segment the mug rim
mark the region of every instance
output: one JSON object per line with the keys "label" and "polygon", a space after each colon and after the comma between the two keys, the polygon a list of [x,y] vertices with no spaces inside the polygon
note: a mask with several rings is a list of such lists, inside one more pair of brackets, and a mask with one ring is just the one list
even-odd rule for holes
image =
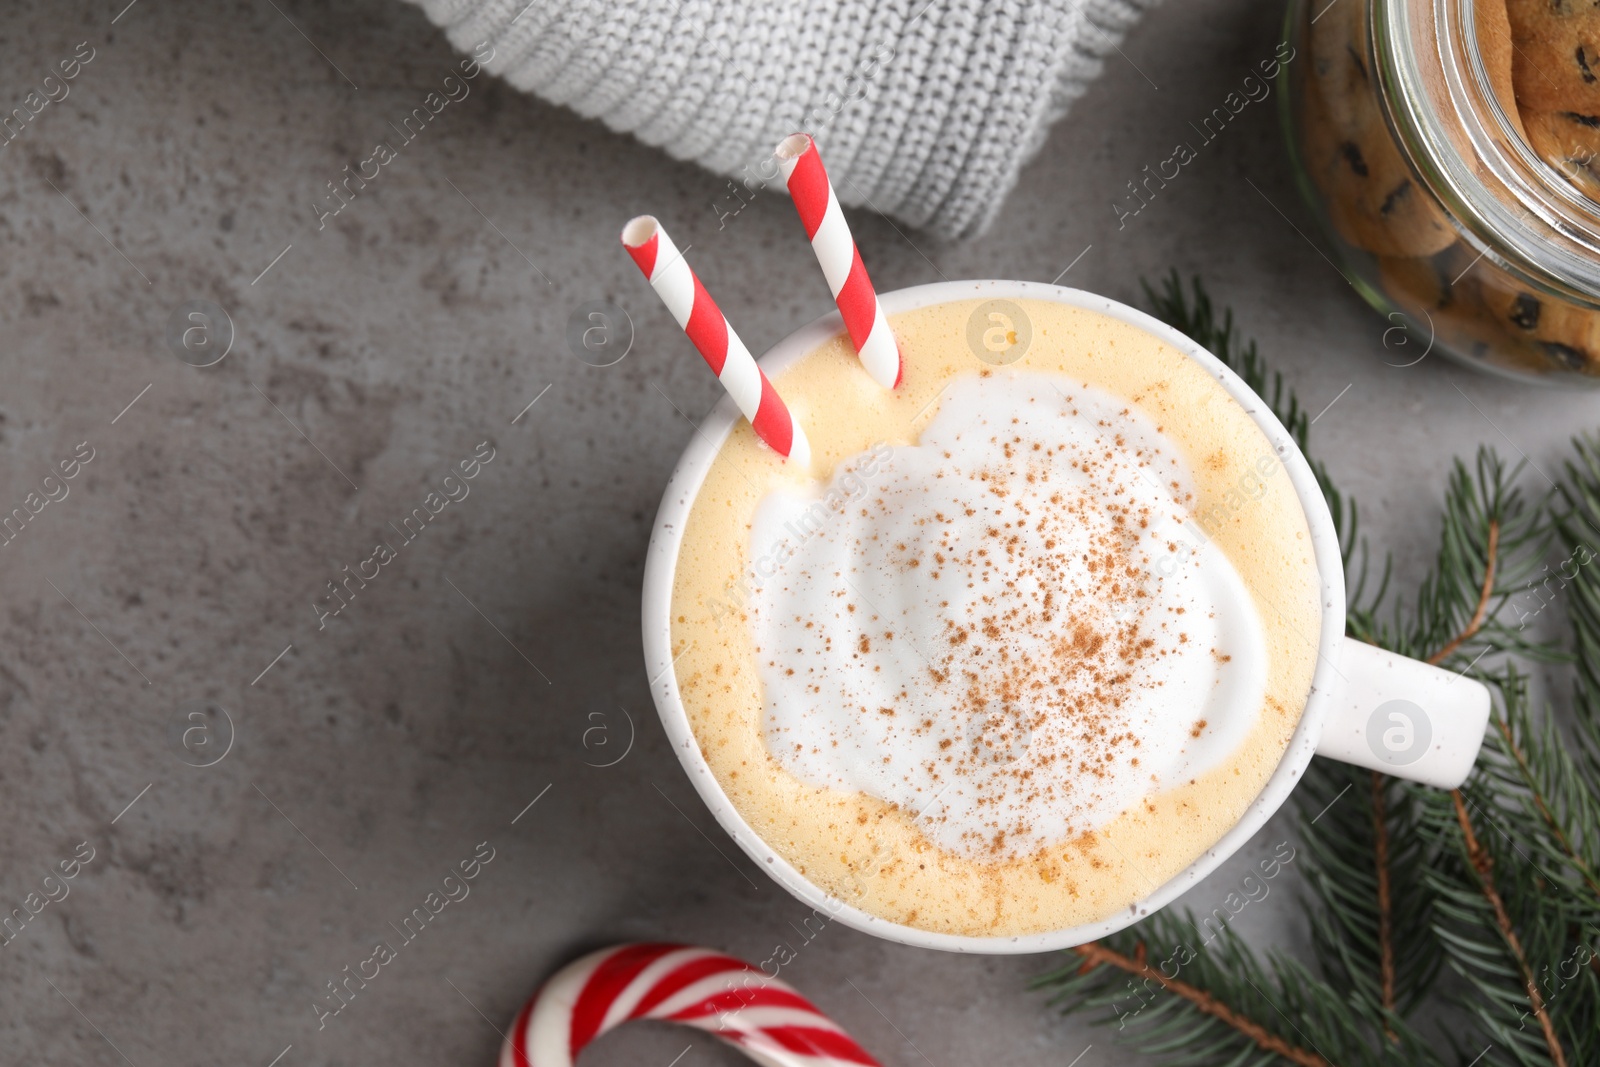
{"label": "mug rim", "polygon": [[[1309,528],[1322,596],[1317,664],[1297,727],[1271,776],[1239,820],[1188,866],[1148,894],[1102,920],[1038,933],[988,936],[933,932],[878,917],[822,890],[764,842],[742,816],[714,776],[694,736],[677,684],[671,647],[671,596],[685,523],[715,457],[742,416],[730,397],[724,396],[691,439],[669,479],[653,525],[644,572],[641,610],[644,653],[652,697],[672,747],[695,789],[722,828],[758,866],[800,901],[861,932],[915,947],[978,954],[1038,953],[1076,946],[1115,933],[1161,909],[1211,873],[1256,834],[1287,799],[1315,751],[1339,675],[1337,660],[1346,622],[1343,560],[1332,516],[1307,460],[1265,401],[1206,348],[1151,315],[1101,295],[1042,283],[1004,280],[964,280],[923,284],[878,294],[886,315],[967,299],[1038,299],[1103,314],[1153,335],[1201,365],[1261,429],[1290,478]],[[758,361],[769,376],[775,376],[845,329],[836,309],[798,329],[770,348]]]}

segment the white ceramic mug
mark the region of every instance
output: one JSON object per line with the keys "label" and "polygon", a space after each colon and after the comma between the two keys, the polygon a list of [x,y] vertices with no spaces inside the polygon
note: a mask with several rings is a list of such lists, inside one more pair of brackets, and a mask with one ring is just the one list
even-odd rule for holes
{"label": "white ceramic mug", "polygon": [[[1266,404],[1236,374],[1191,339],[1142,312],[1094,294],[1037,283],[1006,281],[961,281],[923,285],[880,295],[886,314],[966,299],[1047,300],[1103,314],[1150,333],[1203,366],[1261,427],[1289,475],[1308,522],[1323,593],[1319,658],[1298,726],[1273,775],[1241,819],[1188,868],[1131,907],[1099,922],[1024,936],[986,937],[935,933],[884,920],[825,893],[763,842],[739,813],[712,774],[693,735],[676,682],[671,651],[671,597],[677,558],[690,508],[719,449],[741,416],[729,398],[722,401],[691,441],[667,485],[648,550],[642,601],[644,652],[653,698],[678,758],[715,818],[752,859],[801,901],[857,929],[909,945],[953,951],[988,953],[1043,952],[1085,943],[1123,928],[1168,904],[1207,875],[1251,838],[1284,802],[1315,753],[1445,789],[1461,784],[1477,757],[1489,715],[1490,694],[1479,682],[1345,638],[1345,590],[1341,555],[1330,512],[1302,453]],[[776,376],[844,329],[836,311],[800,329],[772,348],[760,361],[769,376]]]}

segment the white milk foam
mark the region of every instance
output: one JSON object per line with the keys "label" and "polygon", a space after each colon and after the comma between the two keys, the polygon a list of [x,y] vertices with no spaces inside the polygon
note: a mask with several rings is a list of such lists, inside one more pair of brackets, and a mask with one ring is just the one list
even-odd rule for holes
{"label": "white milk foam", "polygon": [[[1010,858],[1098,829],[1141,801],[1222,764],[1248,736],[1262,707],[1268,656],[1253,600],[1227,557],[1188,518],[1192,484],[1187,468],[1153,423],[1112,393],[1052,374],[998,372],[954,379],[918,444],[875,454],[863,493],[855,469],[868,454],[839,463],[833,482],[807,495],[774,491],[754,514],[750,559],[765,546],[788,543],[794,552],[754,593],[751,623],[765,699],[765,742],[776,759],[802,781],[871,795],[916,815],[918,827],[943,849],[974,858]],[[814,507],[848,477],[845,509]]]}

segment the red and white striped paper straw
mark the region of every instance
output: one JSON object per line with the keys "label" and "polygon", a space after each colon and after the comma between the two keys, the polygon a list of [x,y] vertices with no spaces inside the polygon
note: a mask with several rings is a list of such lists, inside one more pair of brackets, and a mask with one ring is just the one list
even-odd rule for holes
{"label": "red and white striped paper straw", "polygon": [[782,140],[775,150],[784,179],[862,364],[875,381],[886,388],[896,388],[902,377],[901,355],[811,136],[801,133]]}
{"label": "red and white striped paper straw", "polygon": [[880,1067],[845,1031],[787,984],[738,959],[708,949],[669,944],[622,944],[595,952],[570,964],[551,977],[518,1014],[501,1048],[499,1067],[572,1067],[584,1047],[605,1032],[633,1019],[663,1020],[694,1027],[727,1042],[764,1067]]}
{"label": "red and white striped paper straw", "polygon": [[621,233],[623,245],[763,441],[780,454],[804,468],[809,467],[810,451],[804,432],[757,363],[661,225],[653,216],[643,215],[631,220]]}

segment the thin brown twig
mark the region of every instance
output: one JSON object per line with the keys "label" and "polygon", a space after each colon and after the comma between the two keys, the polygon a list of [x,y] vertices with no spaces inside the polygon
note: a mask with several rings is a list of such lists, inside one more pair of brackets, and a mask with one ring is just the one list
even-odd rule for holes
{"label": "thin brown twig", "polygon": [[1486,551],[1486,570],[1478,602],[1473,615],[1466,626],[1439,650],[1429,657],[1427,662],[1433,665],[1439,665],[1482,628],[1487,618],[1489,605],[1495,585],[1500,528],[1497,520],[1491,519],[1488,524],[1488,537]]}
{"label": "thin brown twig", "polygon": [[1097,942],[1091,942],[1071,950],[1084,959],[1089,968],[1104,963],[1135,976],[1154,981],[1167,991],[1187,1001],[1199,1011],[1219,1020],[1252,1040],[1261,1049],[1275,1054],[1300,1067],[1331,1067],[1328,1061],[1320,1055],[1293,1045],[1256,1022],[1236,1012],[1207,991],[1175,978],[1169,978],[1145,962],[1142,942],[1136,958],[1121,954]]}
{"label": "thin brown twig", "polygon": [[[1391,895],[1389,860],[1389,839],[1386,815],[1385,793],[1386,777],[1377,770],[1371,773],[1375,859],[1379,924],[1381,999],[1383,1010],[1391,1015],[1396,1011],[1395,966],[1392,933]],[[1385,1034],[1391,1042],[1398,1042],[1398,1036],[1386,1020],[1384,1026]]]}
{"label": "thin brown twig", "polygon": [[1478,875],[1482,892],[1494,911],[1497,925],[1513,956],[1521,973],[1530,1005],[1541,1026],[1550,1056],[1554,1067],[1566,1067],[1565,1055],[1516,932],[1492,878],[1492,858],[1477,839],[1460,790],[1456,789],[1450,792],[1463,834],[1469,860]]}

